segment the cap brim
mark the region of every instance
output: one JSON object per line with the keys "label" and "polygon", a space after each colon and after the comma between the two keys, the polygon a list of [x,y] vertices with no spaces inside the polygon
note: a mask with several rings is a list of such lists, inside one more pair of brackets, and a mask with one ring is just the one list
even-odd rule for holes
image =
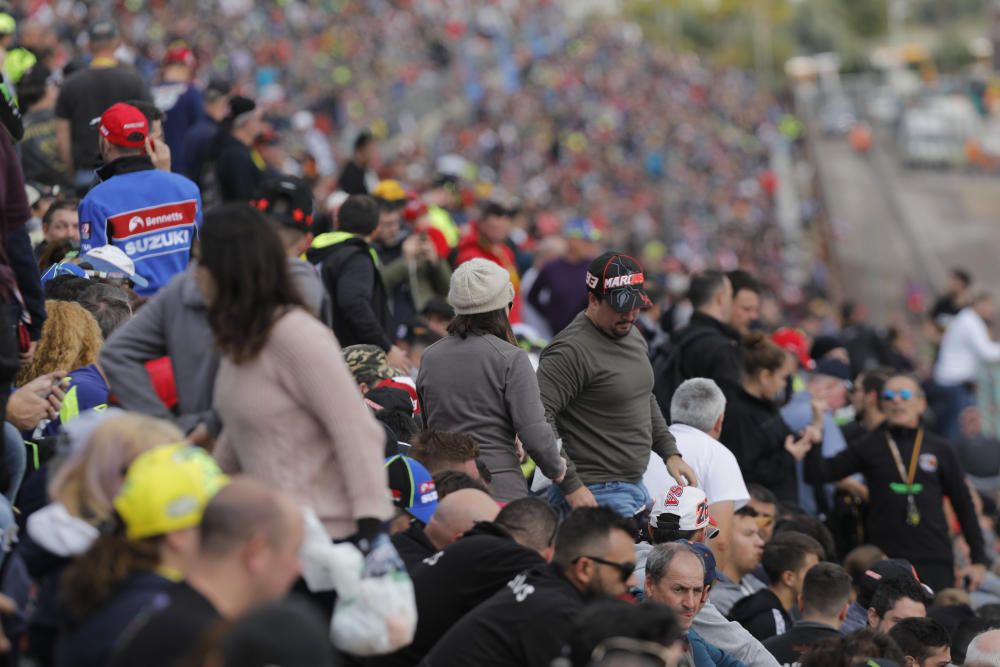
{"label": "cap brim", "polygon": [[420,521],[426,526],[430,521],[437,507],[437,502],[433,503],[421,504],[414,505],[404,510]]}
{"label": "cap brim", "polygon": [[652,307],[652,302],[642,287],[634,286],[630,287],[607,291],[603,298],[613,309],[619,312],[625,312],[633,310],[637,308],[642,309],[647,309]]}
{"label": "cap brim", "polygon": [[129,274],[119,267],[105,260],[89,255],[84,255],[81,260],[92,267],[96,271],[107,273],[120,274],[137,286],[144,288],[148,286],[148,281],[143,277],[137,273],[133,274]]}

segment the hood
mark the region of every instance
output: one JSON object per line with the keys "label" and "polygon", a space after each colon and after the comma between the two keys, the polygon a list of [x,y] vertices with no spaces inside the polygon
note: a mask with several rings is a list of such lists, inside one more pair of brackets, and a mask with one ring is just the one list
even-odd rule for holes
{"label": "hood", "polygon": [[780,609],[784,611],[780,601],[773,592],[766,588],[744,598],[735,603],[729,615],[733,621],[743,623],[760,614],[769,612],[774,609]]}
{"label": "hood", "polygon": [[306,252],[306,258],[309,263],[316,264],[337,253],[368,252],[377,265],[377,256],[375,252],[364,239],[354,234],[338,231],[321,234],[315,238],[312,245]]}
{"label": "hood", "polygon": [[53,503],[30,515],[27,521],[27,532],[31,539],[38,545],[56,556],[68,558],[77,556],[85,552],[98,537],[99,531],[92,525],[70,514],[62,503]]}

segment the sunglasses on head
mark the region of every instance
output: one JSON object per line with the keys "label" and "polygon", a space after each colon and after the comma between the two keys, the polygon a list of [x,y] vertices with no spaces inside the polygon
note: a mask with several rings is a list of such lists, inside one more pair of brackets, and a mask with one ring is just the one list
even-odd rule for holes
{"label": "sunglasses on head", "polygon": [[622,582],[627,582],[634,571],[636,566],[634,562],[619,563],[592,556],[579,556],[572,561],[574,564],[584,558],[591,560],[599,564],[614,568],[617,570]]}
{"label": "sunglasses on head", "polygon": [[892,401],[898,397],[905,401],[911,400],[915,395],[913,391],[908,389],[903,389],[901,390],[887,390],[883,391],[882,396],[883,400]]}

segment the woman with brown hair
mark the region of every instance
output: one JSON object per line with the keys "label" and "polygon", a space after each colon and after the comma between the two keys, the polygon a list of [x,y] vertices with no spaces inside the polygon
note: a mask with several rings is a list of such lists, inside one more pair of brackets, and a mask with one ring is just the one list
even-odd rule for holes
{"label": "woman with brown hair", "polygon": [[214,388],[214,406],[225,427],[213,451],[225,471],[247,473],[314,509],[333,539],[356,536],[374,540],[392,514],[383,462],[384,433],[364,406],[333,332],[308,312],[293,288],[280,238],[259,212],[244,204],[230,204],[207,212],[200,234],[200,257],[195,276],[208,308],[208,320],[222,358]]}
{"label": "woman with brown hair", "polygon": [[47,315],[36,350],[31,362],[21,368],[16,377],[15,386],[20,387],[40,376],[61,369],[71,371],[96,362],[103,343],[100,327],[94,317],[79,304],[65,301],[47,300],[45,304]]}
{"label": "woman with brown hair", "polygon": [[29,642],[31,655],[42,665],[53,665],[53,650],[61,617],[60,584],[63,570],[90,547],[99,534],[99,527],[113,517],[113,500],[121,488],[125,471],[137,456],[157,446],[180,441],[184,435],[172,423],[143,415],[110,411],[106,414],[82,418],[100,421],[81,445],[72,451],[54,471],[47,491],[52,502],[29,516],[17,549],[38,589],[38,597],[33,614],[29,619]]}
{"label": "woman with brown hair", "polygon": [[555,481],[560,481],[566,472],[565,462],[561,459],[553,430],[546,420],[536,376],[526,352],[517,346],[508,317],[515,291],[507,271],[489,260],[478,258],[462,263],[452,275],[449,300],[457,315],[447,328],[450,335],[424,350],[417,382],[417,389],[428,430],[464,433],[472,436],[480,446],[480,458],[492,474],[491,489],[498,500],[508,502],[527,495],[528,487],[521,471],[516,442],[518,438],[544,474]]}
{"label": "woman with brown hair", "polygon": [[748,485],[757,483],[771,490],[780,500],[798,502],[798,478],[796,462],[802,460],[815,442],[819,442],[822,436],[810,425],[803,434],[794,434],[785,423],[780,413],[777,399],[786,386],[787,380],[794,367],[794,362],[789,353],[775,343],[763,332],[755,331],[744,336],[742,343],[744,365],[742,387],[727,403],[720,441],[734,453]]}
{"label": "woman with brown hair", "polygon": [[63,590],[69,616],[69,630],[62,635],[57,646],[55,665],[59,667],[100,667],[110,664],[114,650],[137,615],[148,610],[157,598],[182,579],[199,547],[198,528],[207,503],[228,481],[212,458],[202,449],[183,442],[157,447],[138,456],[129,467],[120,490],[113,500],[114,513],[102,525],[100,534],[87,551],[68,567],[63,577]]}

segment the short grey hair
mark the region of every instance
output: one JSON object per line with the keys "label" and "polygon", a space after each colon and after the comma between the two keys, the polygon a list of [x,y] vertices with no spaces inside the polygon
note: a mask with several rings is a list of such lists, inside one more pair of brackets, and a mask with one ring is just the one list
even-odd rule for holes
{"label": "short grey hair", "polygon": [[672,423],[683,424],[707,433],[711,431],[718,419],[725,413],[726,399],[720,388],[713,380],[705,378],[692,378],[685,381],[678,387],[673,396],[670,407],[670,417]]}
{"label": "short grey hair", "polygon": [[965,665],[970,665],[974,664],[978,667],[1000,667],[1000,630],[989,630],[978,635],[969,643],[966,653]]}
{"label": "short grey hair", "polygon": [[686,553],[695,557],[704,569],[704,561],[701,556],[693,547],[683,542],[671,542],[657,545],[648,553],[645,568],[645,579],[654,585],[665,577],[675,557],[679,554]]}

